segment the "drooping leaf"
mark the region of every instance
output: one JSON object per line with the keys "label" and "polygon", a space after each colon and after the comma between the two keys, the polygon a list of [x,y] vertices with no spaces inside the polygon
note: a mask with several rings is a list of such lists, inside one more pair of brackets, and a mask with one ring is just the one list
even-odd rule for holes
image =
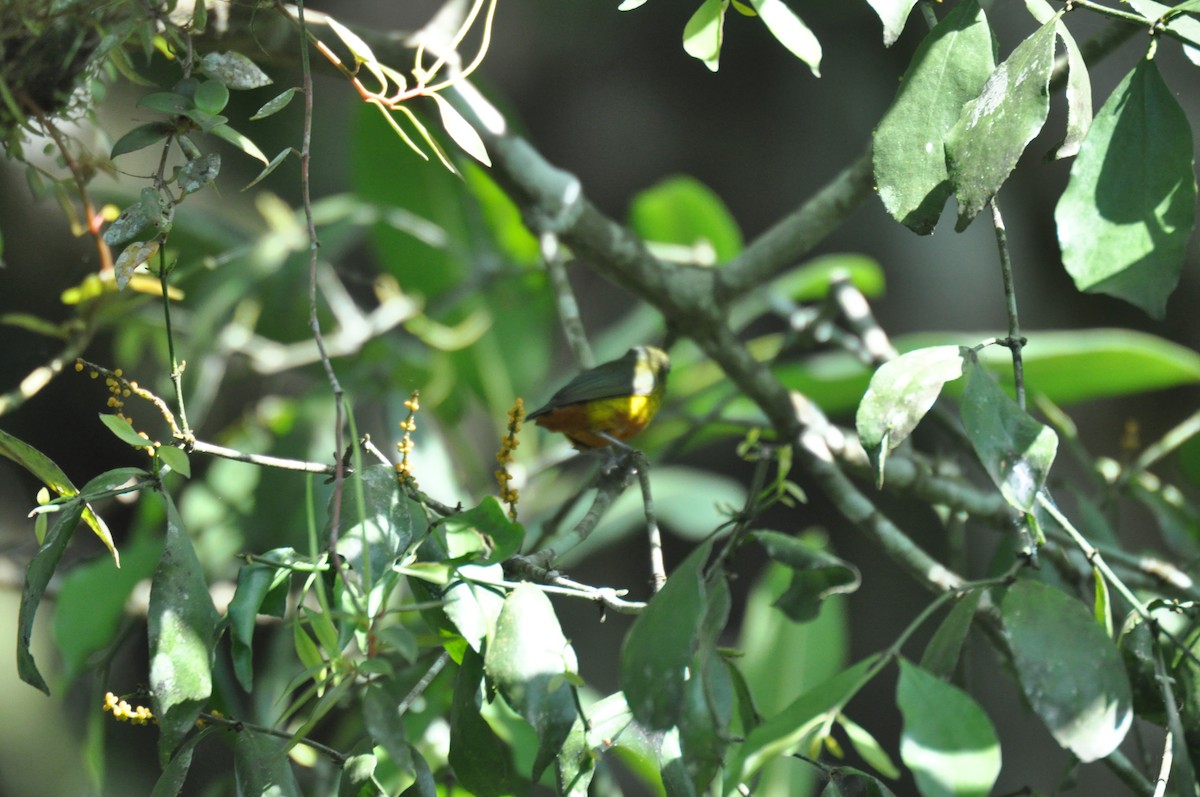
{"label": "drooping leaf", "polygon": [[843,714],[838,717],[837,724],[842,727],[855,750],[861,758],[886,777],[891,778],[900,778],[901,772],[883,747],[869,731],[851,720]]}
{"label": "drooping leaf", "polygon": [[490,797],[515,793],[512,781],[512,763],[508,749],[480,714],[484,668],[483,657],[469,649],[465,654],[456,678],[453,699],[450,710],[450,747],[448,760],[458,781],[473,793],[482,797]]}
{"label": "drooping leaf", "polygon": [[576,708],[569,676],[577,677],[578,666],[573,648],[564,636],[552,606],[542,591],[530,584],[522,583],[507,598],[497,623],[495,635],[488,647],[485,658],[485,670],[504,698],[537,731],[539,742],[532,775],[535,782],[559,753],[576,719]]}
{"label": "drooping leaf", "polygon": [[191,541],[172,499],[164,494],[167,512],[167,527],[165,547],[152,581],[147,618],[150,656],[149,683],[154,696],[155,715],[160,727],[159,757],[165,762],[178,744],[191,729],[197,717],[212,694],[212,663],[218,617]]}
{"label": "drooping leaf", "polygon": [[901,758],[913,774],[923,797],[986,797],[1000,772],[1001,754],[999,742],[991,722],[975,700],[963,691],[902,659],[896,699],[904,722],[900,745]]}
{"label": "drooping leaf", "polygon": [[972,358],[966,366],[967,380],[960,411],[965,430],[985,470],[1010,504],[1023,512],[1032,512],[1038,492],[1042,490],[1057,450],[1058,437],[1051,428],[1034,420],[1005,393],[982,365]]}
{"label": "drooping leaf", "polygon": [[932,406],[947,381],[958,379],[963,374],[963,357],[959,346],[938,346],[908,352],[880,366],[873,376],[856,414],[856,425],[860,440],[875,466],[878,486],[882,486],[887,454],[906,439]]}
{"label": "drooping leaf", "polygon": [[644,240],[652,244],[669,244],[681,247],[683,251],[692,253],[695,262],[701,265],[713,265],[730,260],[742,250],[742,237],[740,229],[719,197],[707,187],[692,177],[676,176],[662,181],[640,193],[634,198],[630,208],[630,225]]}
{"label": "drooping leaf", "polygon": [[17,653],[17,671],[21,680],[50,695],[49,688],[37,667],[30,648],[35,616],[46,588],[65,551],[82,516],[84,505],[82,501],[76,499],[63,507],[45,540],[27,567],[18,616]]}
{"label": "drooping leaf", "polygon": [[1049,80],[1054,61],[1056,19],[1043,25],[1018,46],[1006,60],[998,66],[985,83],[979,96],[965,106],[959,119],[946,138],[946,152],[950,176],[959,206],[957,230],[964,230],[1001,187],[1027,146],[1042,128],[1049,111]]}
{"label": "drooping leaf", "polygon": [[886,47],[891,47],[899,37],[917,0],[868,0],[869,5],[873,8],[883,24],[883,42]]}
{"label": "drooping leaf", "polygon": [[746,782],[766,764],[777,756],[785,754],[810,737],[822,722],[826,713],[848,701],[862,684],[862,679],[875,661],[874,657],[861,661],[802,694],[780,712],[756,727],[736,749],[726,771],[724,793],[729,794],[740,783]]}
{"label": "drooping leaf", "polygon": [[453,141],[469,155],[485,165],[491,166],[491,162],[484,144],[478,133],[468,120],[451,105],[447,100],[437,93],[428,95],[434,99],[439,111],[443,128]]}
{"label": "drooping leaf", "polygon": [[957,121],[965,103],[976,97],[995,67],[991,30],[977,0],[968,0],[957,5],[922,41],[903,77],[896,98],[874,132],[873,161],[875,178],[881,199],[891,216],[918,234],[931,234],[952,191],[946,164],[945,139]]}
{"label": "drooping leaf", "polygon": [[231,642],[231,655],[237,680],[247,692],[253,691],[253,638],[258,614],[283,617],[286,609],[286,599],[292,571],[288,566],[297,560],[295,551],[290,548],[280,548],[268,552],[240,569],[234,594],[228,608]]}
{"label": "drooping leaf", "polygon": [[1066,86],[1067,112],[1067,128],[1063,141],[1053,154],[1053,158],[1060,159],[1076,155],[1091,123],[1093,115],[1090,76],[1081,51],[1073,36],[1047,0],[1026,0],[1026,4],[1037,20],[1043,24],[1057,18],[1056,33],[1063,43],[1066,53],[1068,69]]}
{"label": "drooping leaf", "polygon": [[1070,180],[1054,212],[1064,265],[1079,290],[1113,295],[1138,306],[1154,318],[1162,318],[1168,298],[1178,282],[1194,223],[1196,187],[1191,129],[1185,114],[1160,76],[1155,62],[1142,59],[1116,88],[1097,115],[1073,165]]}
{"label": "drooping leaf", "polygon": [[268,797],[302,797],[284,749],[287,741],[249,730],[237,733],[234,743],[234,761],[238,794]]}
{"label": "drooping leaf", "polygon": [[760,544],[772,560],[779,562],[792,570],[792,580],[787,590],[773,603],[793,622],[806,622],[816,617],[825,599],[833,595],[853,593],[861,585],[861,574],[857,567],[800,538],[771,531],[757,531],[748,535]]}
{"label": "drooping leaf", "polygon": [[220,123],[212,127],[208,132],[232,144],[251,157],[266,165],[270,165],[268,159],[258,146],[249,138],[224,123]]}
{"label": "drooping leaf", "polygon": [[262,119],[270,116],[283,110],[292,100],[297,92],[295,87],[286,89],[286,90],[270,100],[261,107],[250,118],[251,121]]}
{"label": "drooping leaf", "polygon": [[203,728],[183,743],[166,766],[156,782],[150,797],[175,797],[182,791],[193,757],[196,747],[210,736],[219,731],[219,727],[211,725]]}
{"label": "drooping leaf", "polygon": [[110,158],[114,159],[118,156],[142,149],[160,141],[172,132],[173,126],[162,122],[155,122],[141,125],[128,132],[115,142],[110,153]]}
{"label": "drooping leaf", "polygon": [[822,56],[822,49],[819,41],[809,28],[783,0],[751,0],[750,4],[771,33],[779,42],[810,68],[814,76],[820,77],[820,63]]}
{"label": "drooping leaf", "polygon": [[649,730],[659,730],[671,727],[677,720],[683,707],[688,670],[699,642],[698,637],[706,609],[702,569],[711,550],[711,543],[705,543],[696,548],[681,565],[672,572],[666,583],[637,618],[627,635],[621,651],[620,684],[635,718]]}
{"label": "drooping leaf", "polygon": [[504,605],[504,597],[500,588],[487,586],[486,582],[503,580],[504,575],[500,564],[486,566],[468,565],[460,566],[456,571],[462,578],[449,584],[442,595],[443,611],[472,649],[478,652],[484,651],[484,643],[492,638],[495,632],[496,624]]}
{"label": "drooping leaf", "polygon": [[685,52],[704,63],[711,71],[716,72],[719,67],[719,58],[723,35],[724,17],[727,5],[723,0],[704,0],[686,23],[683,34],[683,45]]}
{"label": "drooping leaf", "polygon": [[[1008,589],[1001,607],[1006,636],[1012,649],[1014,665],[1027,700],[1058,742],[1085,763],[1102,758],[1118,748],[1132,722],[1131,687],[1118,649],[1081,602],[1037,581],[1022,579]],[[1048,650],[1054,650],[1054,656],[1045,655]]]}
{"label": "drooping leaf", "polygon": [[958,663],[962,646],[973,621],[976,608],[982,595],[982,590],[972,590],[959,598],[926,647],[920,663],[922,669],[939,678],[948,679],[952,676]]}

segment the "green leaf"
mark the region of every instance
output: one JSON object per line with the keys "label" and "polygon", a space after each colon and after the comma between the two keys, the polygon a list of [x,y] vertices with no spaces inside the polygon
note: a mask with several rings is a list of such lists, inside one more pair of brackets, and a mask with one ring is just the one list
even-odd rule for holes
{"label": "green leaf", "polygon": [[519,551],[523,538],[523,528],[509,519],[499,501],[494,496],[486,496],[477,507],[447,517],[441,524],[446,533],[447,550],[450,557],[456,560],[468,560],[483,564],[497,564],[509,558]]}
{"label": "green leaf", "polygon": [[1132,722],[1131,687],[1119,651],[1081,602],[1039,582],[1022,579],[1008,589],[1000,609],[1018,677],[1030,705],[1046,724],[1056,741],[1085,763],[1103,758],[1116,749],[1124,738]]}
{"label": "green leaf", "polygon": [[244,191],[254,186],[269,175],[290,155],[295,154],[295,149],[288,147],[279,152],[263,169],[255,178],[242,189]]}
{"label": "green leaf", "polygon": [[474,164],[466,163],[463,170],[463,179],[478,203],[484,219],[498,247],[505,255],[521,265],[541,264],[541,254],[538,240],[525,225],[519,208],[508,195],[495,181],[487,171]]}
{"label": "green leaf", "polygon": [[987,797],[1002,767],[1000,746],[991,722],[975,700],[965,692],[901,658],[896,700],[904,719],[900,745],[901,758],[912,773],[923,797]]}
{"label": "green leaf", "polygon": [[573,797],[588,797],[591,780],[601,756],[614,748],[620,750],[622,761],[639,773],[654,773],[658,768],[658,749],[654,739],[634,721],[622,693],[617,692],[596,702],[586,709],[587,732],[581,720],[577,720],[560,754],[558,770],[560,793]]}
{"label": "green leaf", "polygon": [[201,57],[197,69],[223,84],[230,89],[245,90],[263,87],[272,83],[271,79],[248,57],[235,51],[208,53]]}
{"label": "green leaf", "polygon": [[221,123],[211,128],[208,132],[236,146],[246,154],[258,160],[265,165],[269,165],[268,159],[254,142],[244,135],[225,124]]}
{"label": "green leaf", "polygon": [[[366,686],[363,691],[362,704],[363,723],[375,744],[384,748],[392,760],[398,767],[405,768],[405,764],[411,760],[410,748],[407,742],[404,720],[398,709],[398,704],[402,696],[392,693],[377,681]],[[393,682],[387,686],[396,686]]]}
{"label": "green leaf", "polygon": [[[394,467],[380,464],[366,467],[361,475],[353,475],[346,480],[346,500],[342,503],[337,549],[352,569],[368,584],[378,581],[391,567],[397,558],[405,552],[412,541],[423,536],[427,528],[426,514],[421,506],[403,494],[399,487]],[[360,489],[362,496],[362,506],[356,500]]]}
{"label": "green leaf", "polygon": [[[263,561],[255,561],[245,565],[239,570],[236,589],[229,605],[227,614],[230,622],[231,652],[235,675],[246,692],[253,692],[253,654],[252,645],[257,615],[262,614],[284,617],[287,593],[290,585],[291,568],[273,565]],[[261,559],[278,561],[282,564],[290,564],[298,559],[292,548],[279,548],[264,554]]]}
{"label": "green leaf", "polygon": [[1053,429],[1036,421],[1017,405],[999,386],[994,378],[973,358],[966,367],[967,379],[960,410],[964,428],[985,470],[1010,504],[1023,512],[1032,512],[1038,492],[1042,490],[1057,450],[1058,438]]}
{"label": "green leaf", "polygon": [[401,797],[439,797],[440,794],[430,768],[423,755],[413,745],[408,745],[413,768],[414,783],[401,793]]}
{"label": "green leaf", "polygon": [[156,92],[145,95],[138,100],[138,105],[155,111],[172,115],[180,115],[185,114],[196,106],[190,98],[174,92]]}
{"label": "green leaf", "polygon": [[778,756],[787,754],[813,734],[822,723],[827,713],[844,705],[859,689],[868,670],[876,662],[876,658],[868,658],[839,673],[832,678],[811,688],[778,713],[751,731],[741,746],[737,747],[726,771],[724,793],[729,794],[738,784],[747,782],[763,766]]}
{"label": "green leaf", "polygon": [[1054,212],[1064,265],[1080,291],[1110,294],[1136,305],[1156,319],[1165,314],[1166,301],[1178,282],[1194,223],[1196,195],[1192,137],[1188,120],[1160,75],[1154,62],[1143,59],[1135,66],[1100,109],[1072,167],[1070,180]]}
{"label": "green leaf", "polygon": [[877,486],[882,487],[887,454],[908,438],[940,394],[945,383],[962,377],[964,362],[961,348],[957,346],[938,346],[908,352],[880,366],[873,376],[856,414],[856,426],[860,440],[876,469]]}
{"label": "green leaf", "polygon": [[117,246],[133,239],[148,226],[152,224],[152,218],[146,214],[143,202],[139,202],[127,206],[104,232],[104,240],[111,246]]}
{"label": "green leaf", "polygon": [[916,5],[916,0],[867,0],[869,5],[873,8],[883,24],[883,41],[886,47],[891,47],[899,37],[903,30],[912,9]]}
{"label": "green leaf", "polygon": [[427,95],[434,100],[439,112],[443,129],[462,150],[481,163],[487,166],[491,166],[491,162],[485,146],[479,134],[466,118],[460,113],[443,97],[438,92]]}
{"label": "green leaf", "polygon": [[125,134],[115,142],[109,157],[114,159],[121,155],[136,151],[156,143],[170,135],[174,129],[171,125],[160,122],[143,124]]}
{"label": "green leaf", "polygon": [[81,500],[74,500],[63,506],[45,541],[39,548],[27,567],[18,616],[17,651],[17,671],[21,680],[50,695],[49,688],[38,669],[30,649],[35,616],[45,590],[66,549],[82,516],[84,505]]}
{"label": "green leaf", "polygon": [[193,193],[200,190],[215,180],[220,170],[221,160],[219,153],[208,153],[194,159],[189,160],[182,166],[177,168],[175,174],[176,181],[181,190],[186,194]]}
{"label": "green leaf", "polygon": [[1046,0],[1026,0],[1026,4],[1039,23],[1046,23],[1053,19],[1057,20],[1056,32],[1065,47],[1068,69],[1068,75],[1066,87],[1067,109],[1067,129],[1063,142],[1053,154],[1054,158],[1059,159],[1076,155],[1092,121],[1092,98],[1089,72],[1079,47],[1069,30]]}
{"label": "green leaf", "polygon": [[727,0],[704,0],[686,23],[683,34],[683,48],[688,54],[704,63],[713,72],[718,71],[720,51],[723,39],[723,28],[725,12],[727,8]]}
{"label": "green leaf", "polygon": [[455,683],[453,700],[450,709],[450,745],[448,761],[458,781],[478,797],[490,797],[515,793],[515,785],[512,781],[512,762],[508,749],[480,714],[482,702],[484,665],[483,658],[473,650],[468,650],[464,655]]}
{"label": "green leaf", "polygon": [[194,99],[196,107],[211,114],[218,114],[225,108],[229,99],[229,90],[220,80],[208,80],[200,84],[197,88]]}
{"label": "green leaf", "polygon": [[485,582],[502,580],[504,576],[502,567],[498,564],[489,566],[465,565],[456,569],[463,578],[450,584],[442,594],[443,611],[466,641],[477,652],[483,652],[485,642],[493,637],[498,619],[504,604],[504,596],[499,588],[476,583],[473,579]]}
{"label": "green leaf", "polygon": [[251,121],[266,118],[279,112],[285,108],[292,101],[298,90],[298,88],[289,88],[270,100],[258,109],[250,118]]}
{"label": "green leaf", "polygon": [[348,757],[342,766],[342,774],[339,781],[338,797],[376,797],[383,794],[376,786],[374,776],[378,761],[377,757],[371,752],[353,754]]}
{"label": "green leaf", "polygon": [[167,515],[167,527],[165,547],[152,581],[147,618],[150,662],[149,683],[154,696],[154,713],[161,730],[159,748],[161,760],[165,763],[174,749],[191,730],[196,719],[212,694],[212,664],[218,618],[193,546],[172,499],[164,493]]}
{"label": "green leaf", "polygon": [[630,205],[630,225],[639,236],[652,245],[673,244],[692,257],[687,261],[708,266],[726,262],[741,252],[743,242],[740,229],[719,197],[699,181],[687,176],[675,176],[664,180],[638,194]]}
{"label": "green leaf", "polygon": [[946,138],[967,102],[976,97],[995,67],[991,30],[977,0],[967,0],[957,5],[922,41],[902,79],[896,98],[875,131],[873,147],[874,174],[880,197],[890,215],[918,234],[931,234],[952,191],[944,148]]}
{"label": "green leaf", "polygon": [[901,773],[885,750],[870,732],[844,715],[840,715],[837,721],[842,727],[855,750],[863,760],[886,777],[894,779],[901,777]]}
{"label": "green leaf", "polygon": [[516,587],[508,597],[498,620],[495,635],[488,647],[485,658],[485,671],[504,697],[506,702],[531,724],[539,737],[539,747],[533,764],[532,777],[536,781],[558,754],[576,719],[575,697],[568,676],[577,677],[578,666],[573,648],[563,634],[552,606],[542,591],[531,584],[523,583]]}
{"label": "green leaf", "polygon": [[974,619],[975,611],[983,594],[982,590],[977,589],[960,596],[949,613],[927,645],[920,663],[922,669],[939,678],[948,679],[952,676],[957,666],[962,647]]}
{"label": "green leaf", "polygon": [[128,421],[118,415],[102,413],[98,415],[103,424],[121,441],[137,449],[152,447],[152,442],[139,435]]}
{"label": "green leaf", "polygon": [[770,32],[779,42],[803,62],[809,66],[814,76],[820,77],[819,67],[822,55],[822,49],[819,41],[804,22],[799,18],[783,0],[751,0],[751,4]]}
{"label": "green leaf", "polygon": [[175,753],[156,782],[150,797],[175,797],[181,792],[191,765],[195,748],[202,742],[219,730],[218,726],[209,725],[187,739]]}
{"label": "green leaf", "polygon": [[234,750],[237,793],[244,795],[260,795],[264,797],[301,797],[301,792],[294,778],[286,751],[286,741],[248,730],[235,734]]}
{"label": "green leaf", "polygon": [[706,612],[705,592],[702,571],[711,550],[711,541],[696,548],[670,576],[666,583],[638,616],[625,638],[620,658],[620,684],[635,718],[649,730],[667,729],[676,723],[683,708],[688,670],[697,647],[701,624]]}
{"label": "green leaf", "polygon": [[965,106],[959,119],[946,138],[946,152],[950,176],[959,206],[957,230],[964,230],[1001,187],[1027,146],[1042,128],[1049,111],[1049,80],[1054,61],[1056,20],[1042,26],[1018,46],[1008,58],[996,68],[983,87],[980,95]]}
{"label": "green leaf", "polygon": [[861,584],[861,574],[857,567],[800,538],[771,531],[756,531],[748,535],[761,545],[772,560],[779,562],[792,570],[792,579],[787,591],[778,598],[773,605],[778,608],[793,622],[806,622],[816,617],[824,601],[832,595],[853,593]]}
{"label": "green leaf", "polygon": [[156,452],[161,460],[173,470],[185,478],[191,478],[190,462],[187,453],[181,449],[171,445],[163,445],[158,448]]}

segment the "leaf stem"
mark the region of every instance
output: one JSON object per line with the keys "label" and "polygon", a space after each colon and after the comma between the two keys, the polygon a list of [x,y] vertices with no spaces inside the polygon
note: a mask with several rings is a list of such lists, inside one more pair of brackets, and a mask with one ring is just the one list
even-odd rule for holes
{"label": "leaf stem", "polygon": [[1018,405],[1022,410],[1026,410],[1026,394],[1024,380],[1022,350],[1027,341],[1021,334],[1018,313],[1015,285],[1005,226],[996,198],[993,196],[989,203],[992,210],[993,226],[996,238],[1005,296],[1008,325],[1008,338],[998,342],[1010,349],[1012,357],[1014,380]]}

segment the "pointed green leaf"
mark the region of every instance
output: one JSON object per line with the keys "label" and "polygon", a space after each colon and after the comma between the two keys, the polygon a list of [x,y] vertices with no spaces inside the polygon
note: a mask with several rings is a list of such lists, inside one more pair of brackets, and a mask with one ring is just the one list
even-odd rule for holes
{"label": "pointed green leaf", "polygon": [[1019,681],[1030,704],[1058,742],[1085,763],[1103,758],[1116,749],[1124,738],[1132,722],[1131,690],[1120,652],[1081,602],[1040,582],[1022,579],[1008,589],[1000,608]]}
{"label": "pointed green leaf", "polygon": [[819,68],[822,55],[822,49],[819,41],[809,28],[791,9],[783,0],[751,0],[751,5],[773,36],[785,47],[808,66],[816,77],[820,76]]}
{"label": "pointed green leaf", "polygon": [[82,516],[84,505],[82,501],[74,500],[63,507],[47,537],[27,567],[18,616],[17,653],[17,671],[21,680],[50,695],[49,688],[37,667],[30,649],[35,616],[45,590],[66,549]]}
{"label": "pointed green leaf", "polygon": [[1047,0],[1026,0],[1026,4],[1037,20],[1043,24],[1057,18],[1056,33],[1061,40],[1066,51],[1068,74],[1066,87],[1067,109],[1067,128],[1063,142],[1053,154],[1053,158],[1059,159],[1076,155],[1092,121],[1092,98],[1089,72],[1079,47],[1069,30]]}
{"label": "pointed green leaf", "polygon": [[225,124],[221,123],[211,128],[208,132],[236,146],[246,154],[258,160],[265,165],[269,165],[268,159],[254,142],[244,135]]}
{"label": "pointed green leaf", "polygon": [[487,566],[467,565],[457,568],[457,572],[463,579],[452,582],[442,594],[442,610],[471,648],[482,653],[486,641],[493,637],[497,621],[504,604],[504,595],[499,587],[487,586],[486,582],[503,580],[504,576],[501,565],[497,564]]}
{"label": "pointed green leaf", "polygon": [[959,378],[963,372],[963,357],[959,346],[937,346],[908,352],[882,365],[871,378],[871,383],[858,408],[856,416],[856,425],[860,440],[876,468],[878,485],[882,486],[884,469],[887,454],[906,439],[933,405],[945,383]]}
{"label": "pointed green leaf", "polygon": [[1189,122],[1152,61],[1142,60],[1135,66],[1100,109],[1072,167],[1070,180],[1057,206],[1055,216],[1064,265],[1080,291],[1106,293],[1133,303],[1157,319],[1164,315],[1167,299],[1177,284],[1194,223],[1196,195],[1192,137]]}
{"label": "pointed green leaf", "polygon": [[293,148],[288,147],[278,153],[251,182],[244,186],[242,190],[244,191],[254,186],[273,172],[288,156],[297,153]]}
{"label": "pointed green leaf", "polygon": [[151,447],[153,443],[139,435],[128,421],[117,415],[105,413],[100,413],[99,417],[103,424],[121,441],[137,449]]}
{"label": "pointed green leaf", "polygon": [[465,117],[438,93],[427,95],[433,98],[438,108],[443,128],[450,137],[463,151],[488,167],[492,165],[485,146],[479,134]]}
{"label": "pointed green leaf", "polygon": [[[286,609],[286,596],[290,584],[291,568],[255,561],[243,566],[239,572],[235,591],[227,612],[230,623],[231,651],[235,675],[243,688],[248,692],[253,691],[253,654],[252,643],[258,614],[283,617]],[[296,554],[292,548],[279,548],[262,555],[262,559],[288,564],[296,560]]]}
{"label": "pointed green leaf", "polygon": [[236,734],[234,744],[235,770],[238,795],[260,795],[264,797],[301,797],[301,792],[296,782],[285,749],[287,741],[248,730]]}
{"label": "pointed green leaf", "polygon": [[218,618],[193,546],[172,499],[164,494],[167,513],[167,531],[164,551],[152,581],[147,618],[150,662],[149,681],[154,697],[154,713],[161,730],[159,749],[162,761],[167,761],[172,751],[192,728],[197,716],[212,695],[212,664]]}
{"label": "pointed green leaf", "polygon": [[531,584],[521,583],[508,597],[498,620],[495,635],[486,651],[485,670],[507,702],[531,724],[538,735],[539,743],[532,774],[535,782],[558,754],[576,719],[575,697],[568,676],[577,677],[578,666],[573,648],[563,634],[552,605],[541,590]]}
{"label": "pointed green leaf", "polygon": [[156,451],[162,462],[166,464],[173,471],[179,474],[185,478],[190,478],[191,474],[190,465],[190,461],[186,452],[180,448],[170,445],[163,445]]}
{"label": "pointed green leaf", "polygon": [[650,731],[670,728],[677,720],[683,707],[688,670],[693,658],[706,608],[702,569],[711,550],[711,541],[699,546],[670,576],[666,583],[637,618],[627,635],[622,648],[620,664],[620,684],[635,718]]}
{"label": "pointed green leaf", "polygon": [[189,97],[173,92],[155,92],[142,96],[137,104],[142,107],[172,115],[180,115],[186,113],[194,108],[194,103]]}
{"label": "pointed green leaf", "polygon": [[968,101],[976,97],[995,66],[991,31],[977,0],[966,0],[955,7],[922,41],[902,79],[896,98],[875,131],[873,146],[874,174],[880,197],[890,215],[922,236],[932,232],[952,191],[945,156],[945,139]]}
{"label": "pointed green leaf", "polygon": [[468,650],[464,655],[455,683],[453,699],[450,710],[450,746],[448,760],[459,783],[479,797],[490,797],[515,793],[515,785],[512,781],[512,763],[508,749],[480,714],[483,692],[484,659],[473,650]]}
{"label": "pointed green leaf", "polygon": [[173,126],[160,122],[155,122],[142,125],[131,130],[115,142],[109,157],[114,159],[118,156],[142,149],[160,141],[170,134],[173,130]]}
{"label": "pointed green leaf", "polygon": [[912,9],[916,5],[916,0],[867,0],[878,16],[883,24],[883,42],[886,47],[891,47],[902,33]]}
{"label": "pointed green leaf", "polygon": [[299,89],[293,87],[286,90],[270,100],[258,109],[250,118],[251,121],[265,118],[275,114],[282,110],[291,102],[298,90]]}
{"label": "pointed green leaf", "polygon": [[974,699],[956,687],[939,679],[907,661],[901,660],[897,700],[904,722],[900,746],[901,758],[913,774],[923,797],[987,797],[1001,769],[1001,750],[992,723]]}
{"label": "pointed green leaf", "polygon": [[983,590],[972,590],[959,598],[926,647],[920,663],[924,670],[939,678],[948,679],[952,676],[957,666],[961,651],[974,618],[975,611],[982,595]]}
{"label": "pointed green leaf", "polygon": [[[361,476],[355,474],[346,480],[346,499],[342,504],[337,549],[354,571],[369,584],[377,582],[414,539],[421,538],[427,527],[426,516],[421,506],[401,493],[393,467],[386,465],[373,465],[365,468]],[[361,508],[356,500],[360,489],[362,497]]]}
{"label": "pointed green leaf", "polygon": [[1005,393],[982,365],[973,358],[966,367],[967,379],[960,411],[964,428],[985,470],[1010,504],[1025,512],[1032,512],[1037,494],[1043,488],[1057,449],[1058,437],[1052,429],[1034,420]]}
{"label": "pointed green leaf", "polygon": [[1049,111],[1049,80],[1054,61],[1056,20],[1043,25],[1018,46],[1008,58],[996,68],[985,84],[979,96],[966,105],[946,141],[947,162],[959,207],[957,230],[964,230],[1001,187],[1027,146],[1042,128]]}
{"label": "pointed green leaf", "polygon": [[203,741],[221,729],[217,726],[209,725],[186,740],[175,753],[156,782],[150,797],[175,797],[181,792],[191,765],[195,748]]}
{"label": "pointed green leaf", "polygon": [[701,61],[713,72],[718,71],[720,51],[723,37],[724,16],[727,6],[726,0],[704,0],[686,23],[683,34],[683,45],[685,52]]}
{"label": "pointed green leaf", "polygon": [[855,750],[863,760],[869,764],[877,771],[886,777],[895,779],[901,777],[901,772],[881,745],[870,732],[844,715],[840,715],[837,722],[842,727]]}
{"label": "pointed green leaf", "polygon": [[723,793],[728,794],[740,783],[746,782],[766,764],[778,756],[784,755],[809,738],[822,722],[826,714],[847,702],[863,684],[863,678],[877,659],[868,658],[839,673],[832,678],[811,688],[778,713],[751,731],[741,745],[736,748],[727,770]]}

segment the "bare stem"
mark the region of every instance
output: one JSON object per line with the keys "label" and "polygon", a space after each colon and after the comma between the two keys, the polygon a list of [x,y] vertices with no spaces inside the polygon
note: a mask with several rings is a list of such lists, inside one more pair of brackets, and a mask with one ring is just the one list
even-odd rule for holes
{"label": "bare stem", "polygon": [[990,201],[1004,289],[1008,322],[1008,338],[1000,342],[1011,350],[1017,401],[1023,411],[1026,406],[1025,386],[1024,382],[1022,349],[1026,342],[1025,338],[1021,336],[1011,258],[1008,246],[1005,225],[995,196]]}

